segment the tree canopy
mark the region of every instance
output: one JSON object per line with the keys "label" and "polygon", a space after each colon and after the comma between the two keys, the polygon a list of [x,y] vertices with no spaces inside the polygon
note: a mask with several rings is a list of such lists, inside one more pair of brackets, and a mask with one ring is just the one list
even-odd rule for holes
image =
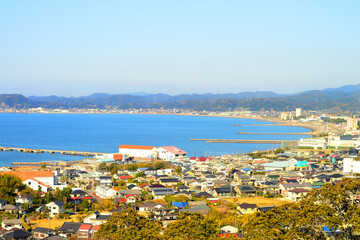
{"label": "tree canopy", "polygon": [[[336,239],[360,239],[360,210],[356,200],[359,195],[360,185],[360,179],[344,179],[337,185],[326,184],[320,189],[315,189],[297,203],[291,203],[276,207],[267,213],[259,212],[247,216],[242,219],[241,229],[245,239],[327,239],[328,235]],[[323,231],[326,227],[327,231]]]}
{"label": "tree canopy", "polygon": [[160,232],[162,228],[162,223],[157,220],[151,220],[148,218],[140,215],[135,211],[130,209],[115,213],[111,216],[107,222],[101,225],[99,231],[95,234],[95,238],[104,240],[111,239],[123,239],[127,240],[148,239],[161,239]]}

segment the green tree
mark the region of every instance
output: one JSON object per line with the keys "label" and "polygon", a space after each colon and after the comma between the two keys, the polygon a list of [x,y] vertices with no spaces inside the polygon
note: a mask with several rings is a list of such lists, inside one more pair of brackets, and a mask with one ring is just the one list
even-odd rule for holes
{"label": "green tree", "polygon": [[202,215],[198,213],[192,213],[186,212],[182,213],[178,216],[178,220],[174,221],[169,224],[164,232],[163,237],[166,239],[210,239],[215,238],[215,234],[217,233],[216,223],[209,219],[207,219]]}
{"label": "green tree", "polygon": [[120,212],[116,212],[109,218],[107,222],[101,225],[99,231],[95,234],[95,238],[103,240],[111,239],[138,240],[143,239],[147,239],[152,240],[161,239],[160,232],[162,228],[162,223],[157,220],[153,220],[153,221],[146,217],[139,215],[136,211],[129,209],[131,210],[125,210]]}
{"label": "green tree", "polygon": [[26,189],[26,185],[24,185],[19,177],[9,174],[4,174],[0,175],[0,198],[1,198],[13,204],[14,202],[14,194],[17,190],[17,192],[21,192],[22,190]]}
{"label": "green tree", "polygon": [[108,170],[109,169],[107,165],[105,164],[107,163],[100,163],[98,167],[99,170]]}
{"label": "green tree", "polygon": [[181,176],[182,168],[181,166],[178,166],[175,170],[176,173],[180,176]]}
{"label": "green tree", "polygon": [[360,179],[346,179],[334,186],[326,184],[320,189],[315,189],[310,192],[298,203],[290,203],[273,209],[267,213],[257,212],[249,217],[244,217],[241,226],[245,239],[328,239],[323,229],[326,225],[336,236],[335,231],[340,230],[337,236],[340,239],[360,239],[360,210],[356,202],[356,199],[360,192]]}
{"label": "green tree", "polygon": [[142,172],[138,172],[135,176],[135,178],[142,177],[144,177],[144,173]]}
{"label": "green tree", "polygon": [[89,211],[89,210],[91,206],[91,204],[88,200],[84,199],[81,203],[81,205],[83,208],[84,209],[88,211]]}

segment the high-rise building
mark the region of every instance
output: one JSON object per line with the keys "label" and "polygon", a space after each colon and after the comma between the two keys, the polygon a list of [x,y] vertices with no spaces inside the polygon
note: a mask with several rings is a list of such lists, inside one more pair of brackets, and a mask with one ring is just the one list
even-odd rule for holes
{"label": "high-rise building", "polygon": [[302,109],[300,108],[296,108],[295,115],[297,117],[301,116],[302,114]]}
{"label": "high-rise building", "polygon": [[353,118],[349,117],[347,120],[347,129],[352,130],[356,130],[358,126],[358,121],[356,117],[354,116]]}

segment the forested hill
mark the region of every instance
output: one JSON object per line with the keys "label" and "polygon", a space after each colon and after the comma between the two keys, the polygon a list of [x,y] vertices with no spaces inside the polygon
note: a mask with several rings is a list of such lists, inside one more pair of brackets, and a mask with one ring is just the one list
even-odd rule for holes
{"label": "forested hill", "polygon": [[146,108],[185,109],[201,111],[203,110],[212,111],[225,111],[239,109],[248,109],[252,111],[265,110],[273,110],[280,111],[293,110],[299,107],[308,110],[320,110],[327,109],[348,111],[360,111],[360,91],[357,84],[355,87],[342,87],[341,90],[330,89],[310,91],[289,95],[283,95],[272,92],[249,92],[222,94],[185,94],[173,96],[165,94],[146,94],[140,95],[124,94],[114,95],[98,93],[83,97],[70,98],[54,96],[42,97],[27,97],[17,94],[4,94],[0,95],[0,107],[4,107],[29,108],[34,107],[57,108],[95,108],[116,107],[121,109],[138,108]]}

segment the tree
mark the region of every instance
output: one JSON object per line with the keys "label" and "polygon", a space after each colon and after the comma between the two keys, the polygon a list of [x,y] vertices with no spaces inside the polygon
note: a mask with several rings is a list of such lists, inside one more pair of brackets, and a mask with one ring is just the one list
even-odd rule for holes
{"label": "tree", "polygon": [[204,216],[199,213],[192,213],[186,212],[180,214],[177,221],[171,222],[167,227],[163,235],[165,239],[209,239],[214,238],[217,232],[216,223],[210,219],[206,219]]}
{"label": "tree", "polygon": [[178,166],[175,170],[176,173],[180,176],[181,176],[182,168],[181,166]]}
{"label": "tree", "polygon": [[116,212],[109,218],[107,222],[101,225],[99,231],[95,234],[95,238],[103,240],[111,239],[139,240],[137,239],[161,239],[160,232],[162,228],[162,223],[157,220],[153,220],[153,221],[146,217],[140,215],[135,211],[130,209],[119,212]]}
{"label": "tree", "polygon": [[102,162],[104,163],[100,163],[98,167],[99,170],[108,170],[109,169],[107,165],[105,164],[107,163]]}
{"label": "tree", "polygon": [[241,227],[245,239],[326,239],[327,237],[323,229],[326,225],[332,234],[337,236],[341,239],[360,239],[360,210],[357,204],[356,200],[360,192],[360,179],[345,179],[334,186],[330,184],[326,184],[320,189],[315,189],[310,192],[298,203],[292,203],[277,207],[266,213],[258,212],[250,216],[247,216],[242,219]]}
{"label": "tree", "polygon": [[91,206],[91,204],[88,200],[84,199],[81,204],[81,205],[83,208],[84,209],[88,211],[89,211],[89,210]]}
{"label": "tree", "polygon": [[144,177],[144,173],[142,172],[138,172],[135,176],[135,178],[142,177]]}
{"label": "tree", "polygon": [[26,187],[26,185],[24,185],[19,177],[9,174],[1,174],[0,177],[0,198],[1,198],[9,202],[10,203],[14,203],[14,199],[13,194],[17,191],[19,192],[25,189]]}

